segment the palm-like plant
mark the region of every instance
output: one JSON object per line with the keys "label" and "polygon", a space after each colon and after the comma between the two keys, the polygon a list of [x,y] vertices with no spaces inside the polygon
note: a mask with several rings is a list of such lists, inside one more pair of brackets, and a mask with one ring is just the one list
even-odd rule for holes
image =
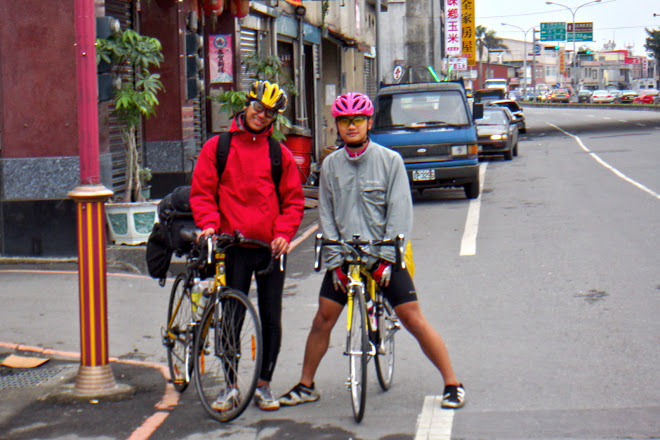
{"label": "palm-like plant", "polygon": [[645,45],[646,50],[651,53],[656,62],[656,66],[660,69],[660,30],[653,30],[645,29],[648,35]]}
{"label": "palm-like plant", "polygon": [[494,30],[488,30],[485,26],[477,25],[475,31],[475,37],[477,48],[478,57],[481,68],[480,76],[482,85],[484,80],[483,65],[483,53],[485,48],[487,52],[487,64],[490,64],[490,52],[494,49],[509,49],[503,42],[502,38],[498,37]]}
{"label": "palm-like plant", "polygon": [[96,46],[97,64],[103,61],[111,65],[114,74],[120,77],[122,74],[131,73],[134,81],[124,81],[121,88],[114,92],[115,108],[114,113],[122,124],[121,133],[126,151],[126,188],[123,198],[124,202],[142,201],[140,171],[136,134],[142,117],[149,117],[154,114],[158,104],[157,93],[164,89],[159,74],[150,72],[149,67],[154,66],[159,66],[164,59],[162,52],[162,47],[158,39],[141,35],[129,29],[118,35],[113,35],[106,39],[97,39]]}

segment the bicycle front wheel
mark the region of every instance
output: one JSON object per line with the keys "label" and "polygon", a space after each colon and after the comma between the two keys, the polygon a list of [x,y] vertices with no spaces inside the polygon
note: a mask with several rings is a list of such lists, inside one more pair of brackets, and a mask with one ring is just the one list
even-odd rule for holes
{"label": "bicycle front wheel", "polygon": [[367,365],[369,353],[369,344],[368,331],[366,319],[366,311],[363,294],[361,290],[356,288],[353,293],[353,299],[351,309],[351,321],[347,339],[347,353],[349,357],[349,370],[348,387],[350,392],[353,411],[355,420],[359,423],[363,419],[366,403],[367,377]]}
{"label": "bicycle front wheel", "polygon": [[246,295],[237,290],[228,289],[223,291],[208,304],[195,337],[194,350],[194,366],[196,387],[203,407],[212,418],[223,422],[227,422],[239,416],[246,408],[253,396],[261,369],[263,347],[260,320],[254,307]]}
{"label": "bicycle front wheel", "polygon": [[185,391],[189,384],[193,371],[192,352],[193,332],[191,324],[193,322],[190,292],[186,275],[182,273],[178,275],[174,282],[169,299],[167,318],[167,325],[163,337],[163,343],[167,350],[167,356],[170,378],[175,389],[180,392]]}
{"label": "bicycle front wheel", "polygon": [[399,328],[398,319],[394,311],[389,302],[386,298],[382,298],[382,303],[378,306],[383,310],[378,314],[377,351],[375,362],[376,370],[379,383],[382,389],[386,391],[391,387],[393,379],[395,355],[395,342],[394,337]]}

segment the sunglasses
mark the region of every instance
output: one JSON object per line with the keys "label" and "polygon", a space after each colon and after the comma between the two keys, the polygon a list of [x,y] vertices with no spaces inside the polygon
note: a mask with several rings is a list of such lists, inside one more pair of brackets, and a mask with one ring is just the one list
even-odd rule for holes
{"label": "sunglasses", "polygon": [[254,100],[250,102],[251,109],[252,108],[256,113],[260,113],[264,112],[265,116],[268,118],[273,118],[276,114],[276,110],[267,107],[260,102],[255,100]]}
{"label": "sunglasses", "polygon": [[337,118],[337,123],[341,126],[346,128],[350,126],[352,124],[357,127],[365,123],[369,119],[365,116],[358,116],[351,118],[347,117],[343,117]]}

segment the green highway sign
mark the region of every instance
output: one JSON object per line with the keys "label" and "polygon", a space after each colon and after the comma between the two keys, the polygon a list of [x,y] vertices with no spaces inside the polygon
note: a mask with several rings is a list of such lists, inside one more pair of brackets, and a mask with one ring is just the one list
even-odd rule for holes
{"label": "green highway sign", "polygon": [[540,24],[540,41],[566,41],[566,22],[548,22]]}
{"label": "green highway sign", "polygon": [[[575,25],[575,41],[578,42],[593,41],[593,22],[584,22],[580,23],[576,22]],[[567,41],[573,41],[573,23],[567,23],[567,27],[566,38]]]}

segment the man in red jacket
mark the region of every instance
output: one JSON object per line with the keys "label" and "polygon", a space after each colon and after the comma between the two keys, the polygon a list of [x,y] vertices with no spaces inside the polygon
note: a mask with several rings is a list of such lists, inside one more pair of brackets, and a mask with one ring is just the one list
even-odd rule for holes
{"label": "man in red jacket", "polygon": [[[216,165],[217,159],[218,135],[204,143],[193,173],[190,201],[196,225],[202,230],[201,239],[213,234],[241,232],[245,237],[271,243],[272,257],[278,259],[286,253],[303,217],[304,199],[298,170],[292,153],[282,144],[282,170],[278,189],[273,180],[269,142],[276,114],[284,111],[287,101],[286,95],[278,85],[267,81],[257,81],[250,88],[244,110],[233,116],[230,130],[231,140],[224,170],[219,179]],[[271,395],[270,383],[281,345],[281,320],[284,271],[273,270],[270,274],[256,277],[259,309],[264,345],[263,364],[255,394],[255,402],[262,410],[275,410],[279,408],[279,401]],[[228,251],[227,281],[230,286],[247,294],[253,274],[267,266],[271,255],[264,248],[233,247]],[[219,411],[230,410],[235,404],[239,390],[229,387],[220,394],[213,408]]]}

